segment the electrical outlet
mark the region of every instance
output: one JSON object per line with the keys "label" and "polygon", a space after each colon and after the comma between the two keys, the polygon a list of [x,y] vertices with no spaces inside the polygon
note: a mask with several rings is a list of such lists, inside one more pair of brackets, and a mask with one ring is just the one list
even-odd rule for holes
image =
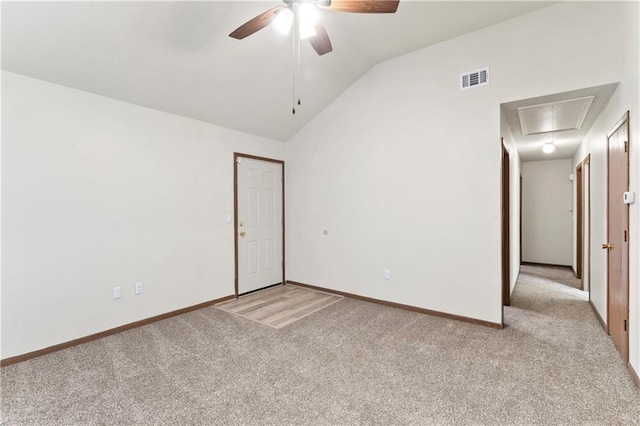
{"label": "electrical outlet", "polygon": [[113,290],[113,299],[120,299],[122,296],[121,287],[114,287]]}
{"label": "electrical outlet", "polygon": [[384,269],[384,279],[386,280],[390,280],[390,270],[386,269],[385,271]]}
{"label": "electrical outlet", "polygon": [[138,295],[143,293],[143,283],[141,282],[135,284],[135,288],[134,289],[135,295]]}

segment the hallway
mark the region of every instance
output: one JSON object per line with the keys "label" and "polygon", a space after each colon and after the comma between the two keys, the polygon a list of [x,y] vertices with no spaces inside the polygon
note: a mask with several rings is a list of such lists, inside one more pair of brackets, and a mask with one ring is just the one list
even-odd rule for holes
{"label": "hallway", "polygon": [[549,423],[565,422],[607,424],[627,424],[640,422],[640,392],[633,383],[627,371],[626,364],[615,348],[611,338],[607,336],[588,302],[588,293],[580,290],[581,284],[569,267],[555,267],[523,265],[512,298],[512,307],[505,307],[505,325],[514,338],[521,341],[516,358],[524,361],[527,368],[531,369],[526,382],[532,390],[549,409]]}

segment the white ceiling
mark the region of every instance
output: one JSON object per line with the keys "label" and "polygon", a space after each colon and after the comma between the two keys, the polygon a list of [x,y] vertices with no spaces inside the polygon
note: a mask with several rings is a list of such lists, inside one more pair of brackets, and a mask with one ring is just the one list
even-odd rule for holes
{"label": "white ceiling", "polygon": [[[500,105],[514,139],[520,157],[523,162],[534,161],[572,158],[580,144],[584,139],[595,121],[608,102],[617,87],[618,83],[610,84],[507,103]],[[523,134],[521,117],[518,113],[518,108],[535,112],[525,115],[529,134]],[[584,100],[593,98],[579,128],[574,128],[585,104]],[[542,145],[551,139],[557,149],[551,154],[542,153]],[[539,131],[534,133],[531,129]]]}
{"label": "white ceiling", "polygon": [[2,69],[144,106],[283,141],[289,138],[376,63],[548,6],[552,2],[416,1],[401,0],[397,13],[388,15],[367,15],[322,11],[322,19],[332,41],[334,51],[319,58],[307,43],[302,44],[302,76],[301,92],[302,104],[296,115],[292,115],[292,45],[290,37],[282,36],[269,27],[243,40],[232,39],[227,35],[244,22],[269,8],[283,3],[276,1],[236,1],[202,2],[2,2]]}

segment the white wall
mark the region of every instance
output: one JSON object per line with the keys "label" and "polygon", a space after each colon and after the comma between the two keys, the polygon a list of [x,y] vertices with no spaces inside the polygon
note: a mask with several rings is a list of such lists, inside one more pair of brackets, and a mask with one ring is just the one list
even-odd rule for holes
{"label": "white wall", "polygon": [[[233,294],[234,288],[233,225],[226,224],[226,215],[233,212],[233,151],[283,159],[284,144],[189,119],[156,111],[14,74],[3,72],[2,241],[2,358],[10,357],[174,310]],[[112,289],[122,285],[123,299],[112,301]],[[141,280],[144,284],[144,294],[134,297],[133,286]]]}
{"label": "white wall", "polygon": [[[626,111],[630,111],[630,190],[640,194],[640,86],[639,82],[640,68],[640,9],[637,2],[630,2],[624,5],[624,18],[620,24],[626,35],[622,44],[624,54],[621,63],[621,75],[620,84],[608,104],[595,123],[573,158],[574,169],[589,153],[591,157],[591,300],[602,318],[607,322],[607,275],[606,252],[601,249],[601,244],[607,241],[606,218],[607,214],[606,185],[606,162],[607,134],[622,117]],[[639,201],[630,206],[630,316],[629,320],[630,362],[636,372],[640,372],[640,229]]]}
{"label": "white wall", "polygon": [[[563,3],[376,65],[288,142],[286,147],[288,163],[287,188],[287,279],[497,323],[502,321],[500,271],[500,103],[614,82],[619,79],[621,5],[609,3]],[[458,91],[459,73],[490,65],[491,85],[467,91]],[[383,280],[383,269],[391,269],[391,281]]]}
{"label": "white wall", "polygon": [[521,259],[520,254],[520,188],[521,160],[516,148],[515,141],[502,110],[501,111],[500,121],[501,125],[501,135],[509,152],[510,157],[510,256],[510,292],[513,293],[520,270]]}
{"label": "white wall", "polygon": [[572,163],[571,159],[528,162],[522,163],[523,189],[523,205],[522,209],[523,235],[523,262],[570,266],[573,260],[572,241],[573,234],[572,207],[572,184],[568,177],[572,172]]}

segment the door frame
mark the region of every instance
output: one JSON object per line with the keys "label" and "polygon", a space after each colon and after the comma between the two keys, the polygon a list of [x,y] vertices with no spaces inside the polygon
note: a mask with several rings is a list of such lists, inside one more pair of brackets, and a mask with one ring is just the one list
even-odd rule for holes
{"label": "door frame", "polygon": [[[622,118],[619,120],[607,134],[606,165],[606,170],[607,183],[606,188],[607,210],[607,240],[609,240],[609,207],[609,160],[609,143],[610,137],[624,125],[626,126],[627,134],[627,142],[629,151],[627,157],[627,176],[626,189],[629,190],[630,174],[629,166],[630,160],[630,138],[629,111],[626,111]],[[629,252],[630,242],[628,240],[627,249],[627,261],[626,274],[621,277],[625,282],[627,303],[625,315],[627,319],[627,334],[626,347],[620,352],[625,362],[629,361],[629,327],[630,325],[628,321],[630,300],[629,297]],[[607,332],[611,336],[611,309],[610,300],[611,284],[609,278],[609,254],[607,251]],[[630,240],[629,224],[631,215],[627,214],[627,223],[625,224],[627,231],[627,238]]]}
{"label": "door frame", "polygon": [[504,142],[504,138],[501,138],[501,208],[502,218],[501,222],[502,248],[502,302],[502,306],[510,306],[510,227],[510,154]]}
{"label": "door frame", "polygon": [[270,158],[234,152],[233,163],[233,168],[234,172],[233,179],[234,213],[233,219],[234,223],[234,293],[236,298],[238,298],[239,285],[238,278],[239,274],[238,247],[238,162],[238,158],[243,158],[268,162],[280,164],[282,168],[281,182],[282,188],[282,284],[286,283],[285,272],[286,259],[285,256],[285,226],[286,222],[285,217],[285,161]]}
{"label": "door frame", "polygon": [[[586,255],[588,259],[588,267],[584,271],[584,257],[583,260],[583,276],[587,276],[589,286],[588,291],[588,300],[591,301],[591,289],[592,285],[591,276],[591,266],[592,262],[591,255],[591,243],[592,239],[591,224],[591,173],[590,154],[587,154],[582,162],[583,184],[583,203],[585,199],[584,195],[587,195],[587,201],[584,206],[583,213],[583,228],[582,232],[583,238],[583,253],[586,246]],[[587,212],[587,221],[584,220],[584,213]],[[583,291],[584,289],[584,279],[583,281]],[[588,185],[584,185],[585,181]],[[584,237],[588,234],[588,238]]]}
{"label": "door frame", "polygon": [[584,193],[583,170],[583,163],[581,162],[576,168],[576,225],[575,229],[576,237],[576,269],[575,273],[576,277],[581,280],[581,286],[584,291],[583,272],[583,257],[584,249],[583,245],[584,231]]}
{"label": "door frame", "polygon": [[522,263],[523,237],[522,239],[523,231],[522,213],[523,201],[523,194],[522,190],[523,186],[523,177],[521,172],[519,175],[519,262],[520,266]]}

